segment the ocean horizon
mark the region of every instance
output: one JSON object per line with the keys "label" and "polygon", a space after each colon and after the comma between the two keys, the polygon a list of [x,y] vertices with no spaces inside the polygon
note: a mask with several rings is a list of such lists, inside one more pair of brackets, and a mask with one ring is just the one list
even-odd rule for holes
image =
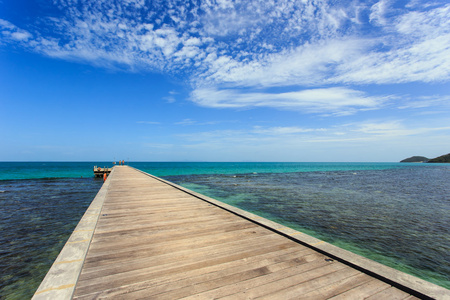
{"label": "ocean horizon", "polygon": [[[185,161],[137,162],[132,161],[124,163],[137,168],[143,168],[152,171],[155,176],[181,175],[198,174],[214,174],[251,173],[255,171],[266,173],[305,172],[312,171],[353,170],[357,170],[369,168],[375,168],[379,169],[396,167],[398,165],[403,167],[404,163],[394,162],[187,162]],[[0,180],[21,179],[58,178],[70,178],[87,177],[92,176],[93,166],[104,167],[111,167],[115,164],[110,161],[0,161]]]}
{"label": "ocean horizon", "polygon": [[[389,266],[450,289],[450,267],[447,261],[450,245],[449,213],[450,209],[450,164],[422,164],[378,162],[179,162],[124,162],[131,166],[221,201],[262,216]],[[0,263],[5,273],[0,288],[0,298],[11,299],[21,299],[31,297],[86,209],[102,185],[102,180],[93,178],[93,166],[111,167],[113,162],[0,162],[0,225],[3,235],[0,239]]]}

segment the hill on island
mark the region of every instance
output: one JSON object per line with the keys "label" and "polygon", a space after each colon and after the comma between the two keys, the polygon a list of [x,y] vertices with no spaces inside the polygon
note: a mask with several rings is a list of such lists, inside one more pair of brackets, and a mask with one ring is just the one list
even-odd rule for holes
{"label": "hill on island", "polygon": [[431,159],[428,158],[423,156],[414,156],[401,160],[400,162],[419,163],[450,163],[450,153],[445,155],[444,155]]}
{"label": "hill on island", "polygon": [[443,155],[436,158],[435,158],[428,160],[428,163],[450,163],[450,152],[449,154]]}
{"label": "hill on island", "polygon": [[411,157],[410,157],[406,159],[399,161],[402,162],[428,162],[429,160],[430,159],[423,156],[413,156]]}

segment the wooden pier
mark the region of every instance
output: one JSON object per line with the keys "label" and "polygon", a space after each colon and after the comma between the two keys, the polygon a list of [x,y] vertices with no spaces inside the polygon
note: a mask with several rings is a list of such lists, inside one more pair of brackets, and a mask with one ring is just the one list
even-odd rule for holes
{"label": "wooden pier", "polygon": [[103,178],[104,174],[106,173],[108,176],[112,170],[112,168],[108,168],[106,167],[102,168],[100,167],[94,166],[93,173],[94,171],[94,176],[98,178]]}
{"label": "wooden pier", "polygon": [[109,177],[80,222],[32,299],[97,299],[101,298],[128,299],[251,299],[255,298],[274,299],[450,299],[450,294],[448,290],[366,259],[294,230],[188,190],[127,166],[115,166]]}

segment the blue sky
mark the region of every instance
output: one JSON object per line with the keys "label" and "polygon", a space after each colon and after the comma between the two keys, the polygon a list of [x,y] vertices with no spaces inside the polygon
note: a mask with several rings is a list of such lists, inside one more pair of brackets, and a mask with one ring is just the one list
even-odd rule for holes
{"label": "blue sky", "polygon": [[450,152],[450,4],[446,1],[382,1],[260,0],[230,1],[62,0],[0,0],[0,160],[17,161],[39,160],[76,161],[127,159],[139,161],[395,161],[414,155],[434,157]]}

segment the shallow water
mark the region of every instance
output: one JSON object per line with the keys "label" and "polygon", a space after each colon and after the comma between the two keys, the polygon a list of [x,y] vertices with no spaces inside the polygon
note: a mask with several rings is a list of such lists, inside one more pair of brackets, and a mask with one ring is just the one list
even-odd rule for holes
{"label": "shallow water", "polygon": [[0,268],[2,272],[0,284],[0,299],[28,299],[32,296],[83,214],[95,196],[102,184],[102,180],[96,180],[92,178],[84,178],[82,179],[46,179],[6,180],[0,181],[0,244]]}

